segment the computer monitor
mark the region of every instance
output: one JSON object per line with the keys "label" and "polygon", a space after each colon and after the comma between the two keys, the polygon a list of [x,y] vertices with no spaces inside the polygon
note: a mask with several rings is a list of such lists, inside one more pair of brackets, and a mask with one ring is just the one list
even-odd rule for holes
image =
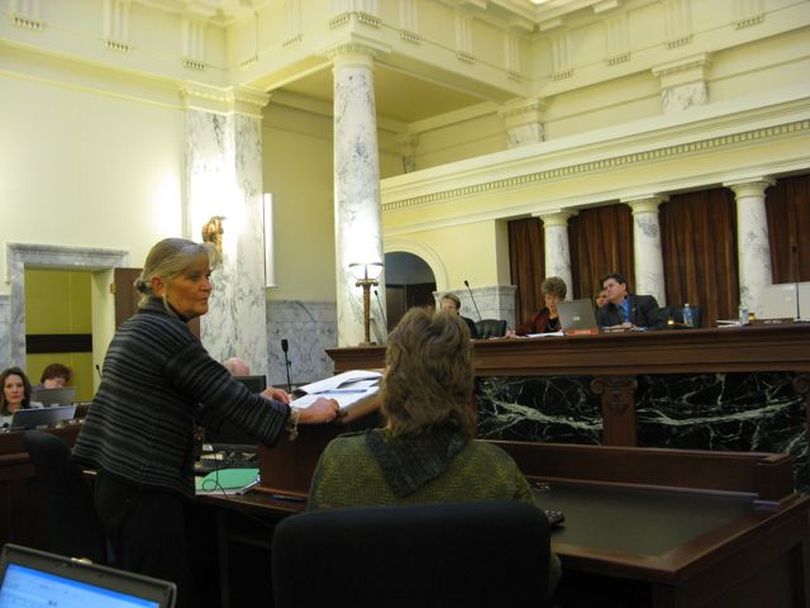
{"label": "computer monitor", "polygon": [[73,387],[66,387],[62,388],[56,388],[50,389],[42,388],[34,389],[32,396],[32,401],[41,403],[46,406],[59,405],[67,405],[72,403],[76,400],[75,397],[76,389]]}
{"label": "computer monitor", "polygon": [[7,543],[0,558],[0,608],[9,608],[21,606],[53,606],[107,608],[171,608],[175,605],[176,589],[173,583],[139,575],[87,562],[76,561],[69,558]]}
{"label": "computer monitor", "polygon": [[[217,429],[206,429],[205,436],[205,443],[211,445],[211,449],[216,452],[258,452],[258,443],[255,438],[226,419],[222,419]],[[234,380],[240,382],[253,393],[259,393],[267,389],[266,377],[262,375],[252,375],[250,376],[233,376]]]}
{"label": "computer monitor", "polygon": [[787,319],[806,318],[810,317],[810,282],[798,283],[798,293],[796,283],[784,283],[771,285],[764,288],[762,295],[762,303],[763,319]]}
{"label": "computer monitor", "polygon": [[234,379],[246,386],[251,392],[256,393],[262,392],[267,388],[266,377],[263,375],[251,375],[247,376],[234,376]]}
{"label": "computer monitor", "polygon": [[15,412],[11,420],[10,427],[13,429],[32,429],[42,426],[49,427],[53,426],[62,421],[71,419],[75,416],[76,405],[68,405],[66,406],[58,406],[47,408],[38,408],[22,409]]}

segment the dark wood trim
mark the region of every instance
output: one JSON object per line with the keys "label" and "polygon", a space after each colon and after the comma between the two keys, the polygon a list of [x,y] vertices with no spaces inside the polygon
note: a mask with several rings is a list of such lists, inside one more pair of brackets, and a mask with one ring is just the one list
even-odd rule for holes
{"label": "dark wood trim", "polygon": [[[810,324],[784,324],[722,329],[669,330],[602,334],[595,336],[579,336],[556,338],[474,340],[474,368],[477,376],[590,375],[595,376],[633,376],[641,374],[712,372],[790,371],[810,372]],[[380,369],[384,367],[385,348],[381,346],[326,349],[338,373],[354,369]]]}
{"label": "dark wood trim", "polygon": [[26,352],[30,354],[53,353],[92,352],[92,334],[28,334],[26,337]]}

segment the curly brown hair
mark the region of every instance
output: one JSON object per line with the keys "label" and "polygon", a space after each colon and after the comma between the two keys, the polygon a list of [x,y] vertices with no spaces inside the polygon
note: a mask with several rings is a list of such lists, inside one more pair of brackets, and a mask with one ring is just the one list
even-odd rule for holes
{"label": "curly brown hair", "polygon": [[412,307],[405,315],[389,336],[386,357],[387,369],[381,385],[381,411],[387,422],[387,427],[394,436],[420,433],[439,428],[456,428],[473,438],[476,433],[477,412],[473,397],[474,382],[469,331],[465,323],[458,315]]}

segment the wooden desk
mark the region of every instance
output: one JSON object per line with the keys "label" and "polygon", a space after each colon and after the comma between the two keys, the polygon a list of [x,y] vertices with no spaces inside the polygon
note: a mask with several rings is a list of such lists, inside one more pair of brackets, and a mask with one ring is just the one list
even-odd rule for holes
{"label": "wooden desk", "polygon": [[[552,546],[562,559],[565,572],[571,575],[564,591],[572,605],[683,607],[806,606],[810,603],[810,498],[793,493],[789,458],[781,455],[531,444],[516,442],[494,442],[508,451],[531,480],[548,482],[549,489],[537,498],[544,507],[565,510],[567,526],[552,533]],[[626,596],[614,603],[604,600],[618,590]]]}
{"label": "wooden desk", "polygon": [[[561,591],[564,605],[584,606],[712,608],[758,606],[806,606],[810,600],[810,498],[794,493],[790,458],[780,454],[737,453],[514,442],[493,442],[508,451],[531,481],[548,483],[550,489],[537,497],[543,506],[565,510],[567,526],[553,532],[552,547],[562,559],[565,574]],[[266,494],[256,493],[241,497],[205,497],[205,502],[231,512],[245,512],[273,521],[304,508],[304,503],[274,500]],[[278,464],[271,450],[263,455],[263,467]]]}
{"label": "wooden desk", "polygon": [[[474,341],[474,366],[477,377],[551,376],[566,375],[592,376],[591,390],[601,396],[602,440],[603,445],[637,445],[635,399],[636,377],[640,375],[721,372],[795,372],[794,390],[804,396],[806,407],[806,427],[810,433],[810,324],[787,324],[738,328],[653,331],[614,333],[589,336],[483,340]],[[337,372],[356,369],[379,368],[384,365],[384,346],[327,349]]]}
{"label": "wooden desk", "polygon": [[[41,488],[37,482],[34,469],[24,445],[22,432],[0,433],[0,546],[7,541],[43,549],[48,549],[45,499]],[[74,444],[81,425],[75,424],[48,431],[60,436],[70,447]]]}

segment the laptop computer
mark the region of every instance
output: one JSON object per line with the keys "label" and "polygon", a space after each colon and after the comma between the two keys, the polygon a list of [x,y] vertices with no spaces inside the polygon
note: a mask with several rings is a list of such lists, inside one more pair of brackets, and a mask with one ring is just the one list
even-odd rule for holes
{"label": "laptop computer", "polygon": [[58,406],[47,408],[40,408],[22,409],[15,412],[12,418],[10,426],[13,429],[30,429],[42,426],[54,426],[58,423],[65,420],[69,420],[74,417],[76,409],[76,405],[69,405],[65,406]]}
{"label": "laptop computer", "polygon": [[557,303],[557,309],[562,329],[564,333],[569,335],[584,334],[596,334],[599,332],[592,301],[589,299],[579,299],[568,302],[565,301]]}
{"label": "laptop computer", "polygon": [[76,390],[74,387],[59,388],[49,389],[43,388],[35,389],[32,396],[32,401],[39,402],[46,406],[59,405],[67,405],[74,402]]}
{"label": "laptop computer", "polygon": [[173,583],[69,558],[12,544],[5,544],[0,560],[0,608],[8,608],[22,606],[56,606],[72,608],[171,608],[175,605],[176,589]]}

